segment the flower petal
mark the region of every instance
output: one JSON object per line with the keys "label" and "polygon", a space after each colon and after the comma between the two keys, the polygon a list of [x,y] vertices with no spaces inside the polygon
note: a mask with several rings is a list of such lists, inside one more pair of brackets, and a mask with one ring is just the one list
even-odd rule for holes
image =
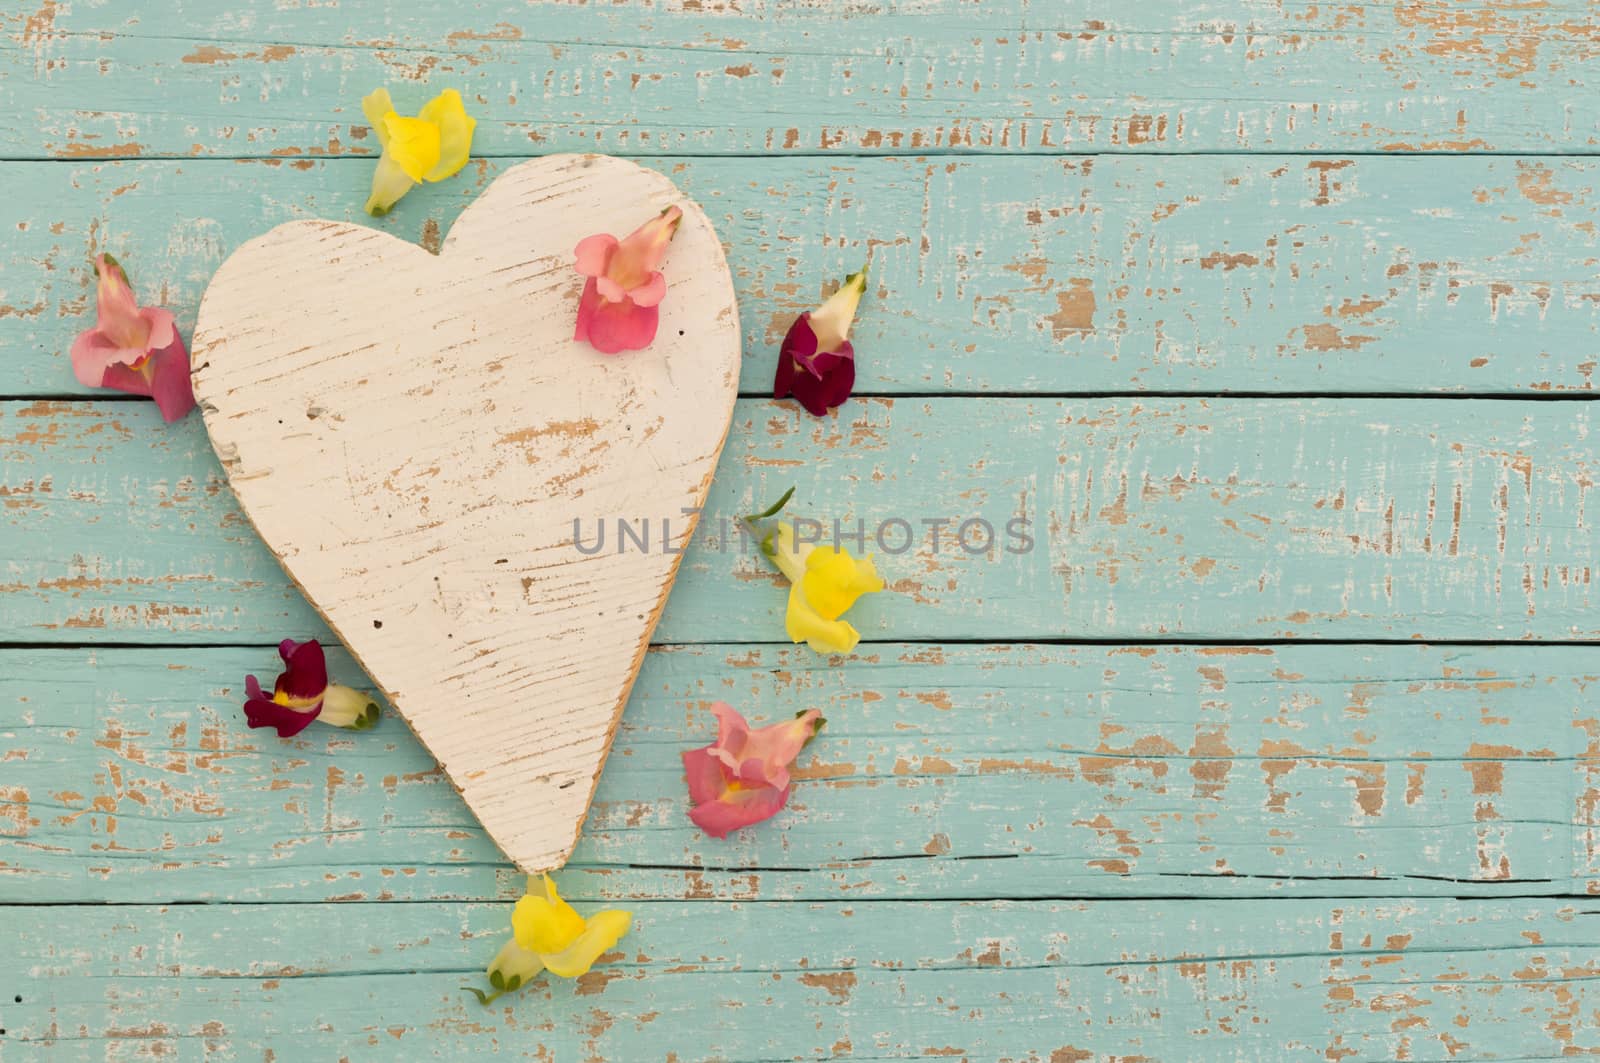
{"label": "flower petal", "polygon": [[689,813],[691,820],[707,834],[715,838],[724,838],[732,831],[761,822],[773,816],[785,806],[792,787],[761,786],[731,789],[718,800],[697,805]]}
{"label": "flower petal", "polygon": [[667,284],[663,275],[659,272],[651,272],[645,282],[630,291],[628,295],[637,306],[644,307],[655,307],[664,299],[667,292]]}
{"label": "flower petal", "polygon": [[323,707],[320,719],[323,723],[354,730],[367,730],[377,722],[380,712],[377,702],[364,692],[343,685],[333,684],[328,686],[323,699]]}
{"label": "flower petal", "polygon": [[683,217],[682,209],[674,204],[642,225],[622,241],[608,263],[607,274],[625,290],[630,291],[646,283],[658,267]]}
{"label": "flower petal", "polygon": [[838,350],[830,352],[816,352],[808,356],[795,358],[799,365],[809,371],[811,375],[819,380],[823,380],[834,372],[841,362],[854,358],[853,344],[846,342]]}
{"label": "flower petal", "polygon": [[735,752],[738,759],[736,774],[744,786],[787,788],[790,782],[789,769],[804,747],[821,727],[823,721],[819,710],[811,709],[791,719],[747,732],[746,739]]}
{"label": "flower petal", "polygon": [[151,366],[147,362],[137,368],[129,364],[120,363],[107,366],[99,386],[130,394],[149,397],[153,395],[151,374],[147,371]]}
{"label": "flower petal", "polygon": [[823,352],[836,352],[846,343],[861,298],[865,290],[867,272],[865,267],[860,271],[847,277],[842,286],[815,311],[810,314],[811,329],[816,333],[817,350]]}
{"label": "flower petal", "polygon": [[154,351],[164,350],[175,342],[182,343],[181,338],[177,333],[174,316],[168,310],[153,307],[138,310],[145,332],[147,349]]}
{"label": "flower petal", "polygon": [[795,528],[792,522],[783,521],[778,523],[773,534],[773,553],[770,559],[791,584],[799,583],[804,576],[806,558],[815,545],[808,543],[802,546],[796,542]]}
{"label": "flower petal", "polygon": [[390,112],[384,119],[390,138],[384,149],[384,157],[392,159],[413,182],[418,182],[440,161],[441,139],[439,127],[431,122]]}
{"label": "flower petal", "polygon": [[816,335],[810,323],[810,312],[805,312],[796,319],[786,334],[780,350],[780,365],[784,358],[792,362],[790,373],[801,367],[819,378],[825,368],[830,368],[839,360],[835,356],[818,350]]}
{"label": "flower petal", "polygon": [[801,581],[808,603],[825,620],[835,620],[851,607],[861,595],[881,591],[885,585],[877,574],[871,557],[856,561],[847,551],[834,547],[818,546],[806,558],[806,571]]}
{"label": "flower petal", "polygon": [[366,213],[379,217],[385,213],[418,183],[410,177],[405,170],[389,153],[385,152],[374,171],[370,193],[364,207]]}
{"label": "flower petal", "polygon": [[785,619],[787,633],[796,644],[804,640],[814,651],[821,653],[851,653],[861,638],[855,628],[846,621],[824,619],[808,603],[801,583],[791,585]]}
{"label": "flower petal", "polygon": [[589,326],[602,300],[599,295],[596,278],[591,277],[586,283],[580,298],[573,338],[577,342],[589,342]]}
{"label": "flower petal", "polygon": [[808,412],[816,416],[825,416],[830,408],[838,406],[849,398],[855,381],[855,360],[842,360],[832,367],[819,379],[808,373],[795,373],[790,385],[790,392]]}
{"label": "flower petal", "polygon": [[780,349],[782,354],[795,359],[808,358],[817,352],[817,338],[810,322],[811,313],[807,311],[797,317],[786,333]]}
{"label": "flower petal", "polygon": [[436,162],[423,176],[424,181],[435,182],[444,180],[459,171],[469,159],[472,139],[476,123],[466,112],[459,92],[447,88],[422,108],[418,117],[422,120],[433,124],[439,132],[439,145]]}
{"label": "flower petal", "polygon": [[590,917],[581,934],[567,947],[559,952],[541,956],[547,968],[552,974],[565,978],[574,978],[588,972],[600,955],[614,946],[631,929],[632,917],[631,912],[616,910],[604,910]]}
{"label": "flower petal", "polygon": [[729,779],[721,760],[713,754],[714,745],[686,751],[681,754],[683,760],[691,804],[698,805],[716,801],[728,787]]}
{"label": "flower petal", "polygon": [[610,234],[602,233],[587,237],[580,241],[575,248],[576,268],[579,273],[588,277],[597,277],[604,274],[611,254],[618,245],[617,239]]}
{"label": "flower petal", "polygon": [[151,356],[150,394],[167,423],[176,422],[196,406],[193,391],[189,356],[182,340],[174,330],[172,343]]}
{"label": "flower petal", "polygon": [[123,365],[135,362],[145,356],[144,350],[120,348],[97,328],[92,327],[78,334],[70,351],[70,357],[75,377],[80,383],[90,387],[106,386],[103,382],[107,369],[114,365]]}
{"label": "flower petal", "polygon": [[365,117],[377,136],[381,148],[387,147],[389,134],[385,119],[387,115],[396,112],[387,88],[379,88],[362,99],[362,109]]}
{"label": "flower petal", "polygon": [[275,694],[294,702],[321,701],[329,684],[324,653],[320,643],[313,639],[302,643],[286,640],[279,647],[280,655],[285,663],[285,671],[278,676],[275,686]]}
{"label": "flower petal", "polygon": [[[280,738],[293,737],[316,720],[320,712],[320,704],[308,711],[295,709],[260,696],[249,698],[244,706],[248,726],[252,728],[272,727]],[[260,694],[259,685],[255,693]]]}
{"label": "flower petal", "polygon": [[119,347],[145,350],[149,348],[149,328],[140,316],[135,297],[124,271],[116,259],[109,255],[101,254],[94,259],[97,278],[97,328]]}
{"label": "flower petal", "polygon": [[[586,321],[586,340],[597,350],[606,354],[614,354],[626,350],[640,350],[648,347],[655,337],[659,324],[659,307],[638,307],[629,298],[616,303],[597,298]],[[580,323],[584,307],[580,303]]]}
{"label": "flower petal", "polygon": [[[502,947],[491,961],[487,969],[491,984],[503,988],[507,992],[515,992],[543,971],[545,966],[539,954],[521,947],[513,936]],[[498,982],[494,979],[497,972],[500,977]]]}
{"label": "flower petal", "polygon": [[793,358],[780,354],[775,373],[773,393],[774,399],[782,399],[788,397],[792,392],[793,381],[798,367]]}
{"label": "flower petal", "polygon": [[714,744],[716,748],[728,751],[742,758],[746,745],[752,733],[747,720],[739,712],[726,702],[719,701],[710,705],[710,711],[718,722],[718,736]]}
{"label": "flower petal", "polygon": [[518,900],[512,915],[512,924],[517,942],[521,947],[542,954],[558,953],[572,945],[585,930],[585,920],[566,902],[560,897],[554,882],[546,875],[543,883],[546,895],[540,896],[531,892]]}

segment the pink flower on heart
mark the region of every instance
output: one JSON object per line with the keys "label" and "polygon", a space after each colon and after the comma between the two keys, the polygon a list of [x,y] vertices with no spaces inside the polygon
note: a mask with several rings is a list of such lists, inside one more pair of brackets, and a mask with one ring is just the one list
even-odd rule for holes
{"label": "pink flower on heart", "polygon": [[582,239],[575,249],[577,271],[587,279],[580,301],[573,340],[587,342],[597,350],[607,354],[646,348],[655,338],[659,322],[659,305],[668,291],[665,278],[657,269],[684,215],[680,207],[671,206],[621,241],[606,232]]}
{"label": "pink flower on heart", "polygon": [[188,353],[170,312],[161,308],[139,308],[123,268],[112,256],[103,253],[95,258],[97,282],[97,324],[79,334],[69,353],[76,378],[85,386],[104,387],[153,398],[166,422],[178,421],[194,407]]}
{"label": "pink flower on heart", "polygon": [[817,309],[801,314],[790,327],[781,346],[774,384],[774,397],[779,399],[792,395],[814,416],[824,416],[830,408],[842,404],[851,394],[855,380],[854,348],[848,337],[859,302],[865,290],[867,270],[848,276],[842,286]]}
{"label": "pink flower on heart", "polygon": [[246,677],[247,702],[243,708],[250,728],[274,727],[280,738],[292,737],[317,720],[354,730],[366,730],[377,722],[379,710],[375,701],[358,690],[330,683],[323,650],[316,639],[301,643],[285,639],[278,648],[286,669],[278,676],[271,697],[265,694],[255,675]]}
{"label": "pink flower on heart", "polygon": [[720,725],[717,739],[712,745],[682,753],[692,806],[689,818],[711,837],[723,838],[734,830],[766,820],[784,807],[792,790],[789,768],[804,747],[826,724],[818,710],[803,711],[792,720],[752,730],[743,716],[726,703],[718,702],[710,706]]}

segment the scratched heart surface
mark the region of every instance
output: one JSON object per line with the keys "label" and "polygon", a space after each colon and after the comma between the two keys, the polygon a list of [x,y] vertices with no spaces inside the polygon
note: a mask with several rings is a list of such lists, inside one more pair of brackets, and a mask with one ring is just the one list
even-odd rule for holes
{"label": "scratched heart surface", "polygon": [[[660,174],[608,157],[563,155],[531,161],[507,171],[457,220],[438,256],[371,228],[331,220],[288,223],[241,247],[218,271],[204,296],[193,346],[194,382],[208,431],[241,506],[279,561],[429,748],[503,852],[528,872],[558,867],[572,851],[626,698],[675,575],[679,555],[661,547],[586,555],[574,545],[576,520],[590,543],[600,520],[670,520],[672,546],[684,546],[704,499],[732,416],[741,344],[733,288],[720,244],[705,214]],[[686,214],[662,267],[670,285],[656,342],[646,350],[607,357],[571,340],[580,285],[571,253],[581,238],[599,231],[621,236],[675,202]]]}

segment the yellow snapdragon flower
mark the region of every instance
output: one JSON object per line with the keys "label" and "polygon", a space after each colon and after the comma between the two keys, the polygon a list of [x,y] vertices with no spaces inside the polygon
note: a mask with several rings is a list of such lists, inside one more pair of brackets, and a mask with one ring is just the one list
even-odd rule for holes
{"label": "yellow snapdragon flower", "polygon": [[545,970],[561,978],[576,978],[588,972],[601,954],[614,946],[631,928],[632,913],[619,910],[603,910],[585,920],[561,897],[553,880],[546,875],[529,878],[526,894],[517,902],[511,917],[513,935],[498,952],[486,969],[493,993],[467,987],[486,1006],[504,994],[516,992]]}
{"label": "yellow snapdragon flower", "polygon": [[365,209],[370,215],[381,216],[418,183],[442,181],[458,172],[468,160],[476,120],[467,115],[460,94],[454,89],[446,90],[427,103],[415,118],[397,114],[387,88],[380,88],[362,99],[363,111],[383,148]]}
{"label": "yellow snapdragon flower", "polygon": [[881,591],[886,586],[877,573],[871,556],[857,561],[844,548],[816,545],[797,546],[792,523],[780,523],[769,541],[771,549],[770,557],[791,583],[785,618],[787,632],[794,643],[805,642],[818,653],[851,653],[859,641],[861,635],[849,622],[839,619],[863,594]]}

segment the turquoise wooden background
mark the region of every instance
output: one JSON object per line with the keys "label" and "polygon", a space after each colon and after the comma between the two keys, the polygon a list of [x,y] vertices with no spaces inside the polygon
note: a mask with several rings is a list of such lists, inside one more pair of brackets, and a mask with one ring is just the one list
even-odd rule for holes
{"label": "turquoise wooden background", "polygon": [[[1423,1061],[1556,1058],[1600,1052],[1600,637],[1592,388],[1600,351],[1600,8],[1579,0],[1422,0],[1389,6],[1253,0],[471,1],[460,3],[26,0],[0,4],[0,963],[0,1060],[816,1059]],[[482,1009],[462,992],[497,946],[519,881],[397,718],[367,736],[315,728],[287,743],[242,725],[242,676],[271,669],[280,637],[328,634],[241,520],[196,418],[163,428],[150,404],[75,386],[65,352],[91,309],[89,256],[110,250],[189,327],[208,276],[235,245],[289,217],[362,217],[373,152],[358,98],[382,82],[407,105],[455,85],[480,119],[475,163],[454,181],[416,191],[380,226],[430,247],[501,168],[535,153],[598,149],[659,166],[704,204],[727,243],[747,339],[741,401],[710,503],[712,522],[796,486],[819,518],[1029,518],[1039,544],[1026,554],[917,550],[882,561],[892,589],[856,611],[866,637],[855,660],[824,659],[784,643],[777,582],[752,559],[697,543],[659,629],[563,887],[577,899],[631,906],[636,927],[607,966]],[[705,735],[718,697],[762,718],[817,705],[833,722],[802,759],[799,790],[779,820],[719,844],[690,829],[677,753]],[[780,333],[819,288],[871,256],[874,286],[858,329],[862,395],[823,421],[765,397]]]}

